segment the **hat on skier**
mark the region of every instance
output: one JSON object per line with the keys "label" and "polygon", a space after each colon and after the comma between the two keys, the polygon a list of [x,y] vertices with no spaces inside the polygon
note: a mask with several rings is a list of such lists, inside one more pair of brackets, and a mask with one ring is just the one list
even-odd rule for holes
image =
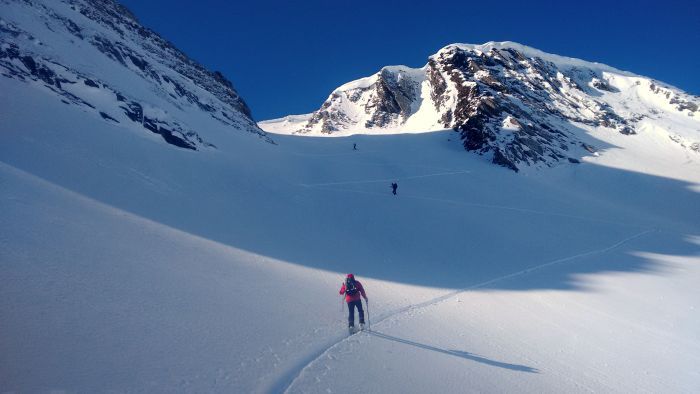
{"label": "hat on skier", "polygon": [[352,273],[348,273],[350,274],[347,274],[347,278],[349,278],[354,279],[354,275]]}

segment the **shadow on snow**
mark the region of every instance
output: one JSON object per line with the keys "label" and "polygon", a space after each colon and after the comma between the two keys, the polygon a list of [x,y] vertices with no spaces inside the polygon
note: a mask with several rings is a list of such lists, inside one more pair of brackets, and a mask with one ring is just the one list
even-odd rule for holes
{"label": "shadow on snow", "polygon": [[367,331],[370,335],[390,341],[411,346],[422,349],[440,353],[465,359],[500,368],[529,373],[540,373],[538,369],[524,365],[507,363],[493,360],[464,351],[456,350],[448,350],[425,344],[393,336],[377,331]]}
{"label": "shadow on snow", "polygon": [[[234,177],[228,172],[233,162],[222,155],[172,161],[167,171],[160,174],[146,157],[139,167],[159,175],[172,192],[164,193],[151,185],[157,175],[147,178],[149,188],[138,184],[142,180],[120,174],[105,176],[99,168],[81,167],[81,171],[94,171],[109,188],[93,188],[90,183],[35,168],[35,164],[17,159],[7,163],[20,168],[101,202],[212,241],[293,264],[340,273],[353,272],[359,277],[447,289],[580,289],[576,275],[608,271],[663,273],[664,268],[641,256],[638,252],[672,255],[698,256],[700,248],[684,238],[700,234],[700,210],[696,210],[700,196],[687,182],[592,164],[564,164],[555,168],[518,174],[486,162],[483,157],[464,151],[454,131],[434,133],[326,138],[279,136],[274,150],[260,151],[259,161],[273,165],[240,168]],[[530,268],[547,267],[546,274],[527,281],[510,280],[515,272],[525,276]],[[139,197],[112,194],[112,190],[139,190]],[[399,180],[398,195],[391,195],[390,180]],[[596,144],[601,151],[615,148],[600,141]],[[191,186],[193,191],[177,193],[182,184]],[[355,142],[360,151],[351,150]]]}

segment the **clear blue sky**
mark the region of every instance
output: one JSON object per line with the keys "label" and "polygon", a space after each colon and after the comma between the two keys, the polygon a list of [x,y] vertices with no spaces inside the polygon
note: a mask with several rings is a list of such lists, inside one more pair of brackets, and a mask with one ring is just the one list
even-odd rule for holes
{"label": "clear blue sky", "polygon": [[603,63],[672,84],[692,94],[700,95],[700,1],[599,0],[566,2],[524,0],[472,1],[342,1],[238,1],[210,0],[188,1],[164,0],[120,0],[148,27],[154,30],[210,69],[222,71],[234,84],[251,108],[257,120],[315,111],[334,88],[348,81],[376,73],[382,66],[398,64],[419,67],[425,64],[428,56],[450,43],[483,43],[489,41],[515,41],[552,53]]}

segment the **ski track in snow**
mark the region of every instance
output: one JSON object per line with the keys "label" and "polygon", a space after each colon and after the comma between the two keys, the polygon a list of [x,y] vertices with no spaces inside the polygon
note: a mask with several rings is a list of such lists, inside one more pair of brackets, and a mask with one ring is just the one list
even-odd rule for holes
{"label": "ski track in snow", "polygon": [[[390,318],[409,312],[435,305],[465,292],[485,287],[494,283],[526,275],[551,266],[566,263],[581,258],[606,253],[615,249],[626,243],[651,233],[658,232],[658,228],[651,228],[632,235],[604,248],[589,251],[543,263],[509,274],[497,277],[480,283],[456,290],[418,304],[409,305],[379,316],[374,325],[380,324]],[[330,340],[316,350],[305,357],[280,376],[267,392],[282,392],[287,393],[294,384],[308,367],[352,336],[341,335]]]}
{"label": "ski track in snow", "polygon": [[[310,154],[312,153],[291,152],[292,155],[303,157],[336,157],[352,155],[356,155],[361,154],[359,150],[355,151],[344,152],[328,153],[318,153]],[[381,153],[381,151],[373,150],[363,150],[362,153]]]}
{"label": "ski track in snow", "polygon": [[[373,156],[366,156],[365,153],[381,153],[381,151],[369,150],[371,151],[355,151],[339,153],[317,154],[309,154],[297,152],[290,152],[291,155],[302,157],[321,157],[332,158],[337,157],[344,162],[345,156],[352,155],[364,155],[363,162],[365,164],[374,164],[372,165],[386,164],[386,162],[374,160],[368,161],[365,159],[369,158],[373,158]],[[463,171],[472,172],[469,170],[457,170],[450,168],[432,165],[409,163],[392,160],[391,164],[403,167],[409,167],[424,168],[436,170],[451,171]]]}
{"label": "ski track in snow", "polygon": [[[402,193],[401,198],[408,198],[469,206],[492,209],[506,210],[530,214],[561,217],[620,226],[624,226],[642,228],[646,228],[638,225],[616,222],[603,219],[559,213],[534,210],[532,209],[481,203],[424,196]],[[440,176],[469,173],[471,171],[457,171],[455,172],[449,172],[390,179],[338,182],[307,184],[302,183],[298,186],[317,188],[323,190],[349,192],[371,195],[382,196],[388,196],[389,193],[331,187],[326,186],[354,184],[372,183],[391,182],[397,180],[415,179],[436,176]]]}
{"label": "ski track in snow", "polygon": [[323,183],[307,184],[302,183],[301,186],[308,187],[330,186],[337,185],[356,184],[375,183],[379,183],[397,181],[401,181],[405,180],[441,176],[445,176],[463,174],[467,174],[472,171],[466,170],[460,170],[456,171],[444,172],[428,174],[404,177],[400,177],[381,179],[364,180],[348,181],[344,181]]}

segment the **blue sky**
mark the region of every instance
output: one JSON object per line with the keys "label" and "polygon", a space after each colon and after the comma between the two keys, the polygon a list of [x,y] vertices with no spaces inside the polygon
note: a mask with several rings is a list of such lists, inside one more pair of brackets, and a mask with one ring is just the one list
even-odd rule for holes
{"label": "blue sky", "polygon": [[414,67],[424,66],[429,56],[451,42],[482,43],[489,41],[515,41],[552,53],[603,63],[672,84],[692,94],[700,94],[700,1],[587,1],[583,2],[525,1],[434,1],[413,3],[406,1],[230,1],[120,0],[148,27],[154,30],[210,69],[222,71],[234,84],[251,108],[257,121],[291,114],[306,113],[317,109],[335,87],[354,79],[373,74],[386,65],[403,64]]}

